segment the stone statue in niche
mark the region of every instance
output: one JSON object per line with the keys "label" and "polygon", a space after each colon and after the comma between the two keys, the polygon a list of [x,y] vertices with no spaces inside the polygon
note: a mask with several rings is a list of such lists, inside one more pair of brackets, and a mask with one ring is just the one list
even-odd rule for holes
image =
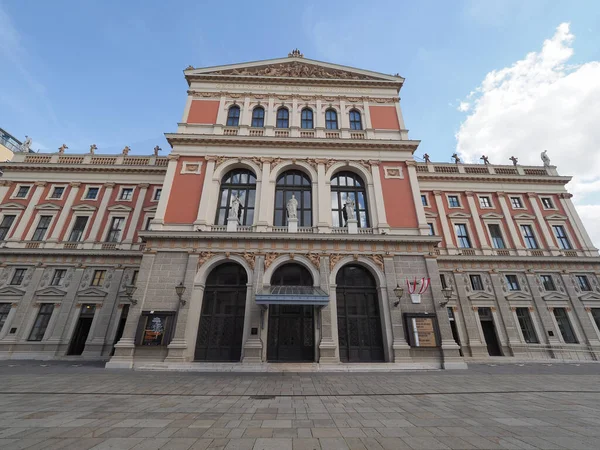
{"label": "stone statue in niche", "polygon": [[238,196],[237,195],[233,195],[231,201],[229,215],[229,219],[239,219],[241,212],[241,202]]}
{"label": "stone statue in niche", "polygon": [[356,218],[355,205],[355,201],[351,198],[349,198],[346,202],[344,206],[345,210],[346,221],[353,220],[357,219]]}
{"label": "stone statue in niche", "polygon": [[297,219],[297,212],[298,202],[293,193],[292,196],[288,201],[286,206],[287,210],[287,214],[289,219]]}
{"label": "stone statue in niche", "polygon": [[541,159],[546,167],[551,165],[551,163],[550,159],[547,154],[547,150],[545,150],[540,154]]}

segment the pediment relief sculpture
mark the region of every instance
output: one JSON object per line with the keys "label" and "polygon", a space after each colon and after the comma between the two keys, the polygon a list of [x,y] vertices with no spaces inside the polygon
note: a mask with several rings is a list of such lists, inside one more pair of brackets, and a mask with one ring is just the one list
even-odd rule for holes
{"label": "pediment relief sculpture", "polygon": [[222,70],[210,73],[209,75],[224,75],[247,76],[282,77],[305,78],[338,79],[371,80],[378,80],[376,78],[356,73],[313,65],[295,61],[290,63],[285,63],[260,67],[250,67],[246,68]]}

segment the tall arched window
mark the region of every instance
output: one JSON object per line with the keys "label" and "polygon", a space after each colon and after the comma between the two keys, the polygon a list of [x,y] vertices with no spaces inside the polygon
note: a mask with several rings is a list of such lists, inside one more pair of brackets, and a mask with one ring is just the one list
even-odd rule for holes
{"label": "tall arched window", "polygon": [[313,115],[313,111],[309,108],[304,108],[301,112],[301,128],[306,129],[310,129],[314,128]]}
{"label": "tall arched window", "polygon": [[259,106],[254,108],[252,114],[252,122],[251,126],[254,127],[259,127],[259,128],[264,126],[264,119],[265,113],[264,108],[263,108]]}
{"label": "tall arched window", "polygon": [[236,105],[233,105],[229,108],[228,113],[226,126],[237,126],[239,125],[240,111],[240,107]]}
{"label": "tall arched window", "polygon": [[326,129],[338,129],[337,112],[333,109],[328,109],[326,112]]}
{"label": "tall arched window", "polygon": [[284,107],[280,107],[277,111],[277,118],[276,127],[279,128],[289,128],[289,113],[288,109]]}
{"label": "tall arched window", "polygon": [[346,203],[353,200],[355,213],[358,222],[358,226],[364,228],[369,227],[368,209],[365,185],[361,177],[352,172],[345,171],[336,173],[331,180],[332,225],[335,227],[345,227],[347,219]]}
{"label": "tall arched window", "polygon": [[357,110],[351,110],[349,115],[350,123],[350,129],[353,130],[362,130],[361,113]]}
{"label": "tall arched window", "polygon": [[223,178],[221,183],[219,201],[216,216],[216,224],[221,225],[226,225],[232,200],[236,196],[240,199],[239,217],[240,225],[252,225],[254,218],[254,212],[256,189],[256,177],[253,172],[247,169],[234,169],[226,174]]}
{"label": "tall arched window", "polygon": [[298,202],[297,210],[298,225],[308,227],[312,226],[312,188],[310,179],[305,173],[298,170],[292,170],[282,173],[277,179],[275,197],[274,226],[287,226],[287,203],[291,198],[293,194]]}

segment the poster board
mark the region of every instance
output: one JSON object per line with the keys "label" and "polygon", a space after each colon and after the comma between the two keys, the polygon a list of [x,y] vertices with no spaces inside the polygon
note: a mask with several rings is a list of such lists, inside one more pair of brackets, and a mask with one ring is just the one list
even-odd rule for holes
{"label": "poster board", "polygon": [[406,313],[405,318],[406,330],[409,343],[411,347],[428,347],[433,348],[438,347],[440,341],[437,321],[437,317],[433,314],[422,313],[420,314],[414,314]]}

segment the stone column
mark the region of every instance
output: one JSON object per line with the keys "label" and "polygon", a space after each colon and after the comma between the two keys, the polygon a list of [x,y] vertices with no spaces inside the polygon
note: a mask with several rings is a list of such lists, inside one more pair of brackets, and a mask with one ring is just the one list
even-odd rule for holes
{"label": "stone column", "polygon": [[400,302],[397,307],[393,304],[398,300],[393,290],[402,282],[397,275],[394,257],[386,256],[384,259],[384,270],[385,274],[387,299],[386,303],[389,313],[391,325],[392,341],[391,347],[392,351],[390,362],[401,363],[408,363],[412,362],[412,358],[410,354],[410,347],[406,340],[403,320],[402,305]]}
{"label": "stone column", "polygon": [[560,194],[560,201],[569,219],[575,234],[583,249],[586,256],[598,256],[598,250],[591,240],[573,204],[571,199],[573,195],[569,193]]}
{"label": "stone column", "polygon": [[[264,352],[263,343],[261,339],[261,313],[260,306],[256,304],[255,297],[255,293],[261,291],[263,286],[262,281],[264,273],[264,255],[254,255],[253,279],[248,283],[244,325],[244,338],[242,360],[243,363],[261,363],[265,357]],[[256,329],[256,334],[252,334],[252,329]]]}
{"label": "stone column", "polygon": [[168,165],[162,188],[161,196],[158,203],[156,213],[154,219],[152,220],[153,230],[162,230],[162,225],[164,224],[164,220],[166,209],[168,203],[173,182],[177,170],[179,155],[170,153],[168,156]]}
{"label": "stone column", "polygon": [[508,206],[506,199],[506,194],[503,192],[498,192],[498,201],[500,205],[506,223],[508,227],[511,240],[516,250],[518,255],[523,256],[527,256],[527,251],[523,246],[521,242],[520,236],[517,231],[515,224],[512,218],[512,214]]}
{"label": "stone column", "polygon": [[454,339],[451,328],[447,310],[445,305],[441,307],[440,302],[444,298],[441,291],[441,284],[436,257],[425,255],[425,262],[427,273],[431,281],[430,287],[432,294],[434,307],[441,337],[441,344],[442,366],[445,369],[466,369],[467,365],[460,353],[460,347]]}
{"label": "stone column", "polygon": [[95,216],[92,221],[92,228],[85,242],[89,243],[93,243],[101,240],[100,227],[102,223],[104,216],[107,212],[107,206],[113,191],[115,184],[116,183],[111,182],[103,184],[105,188],[104,190],[101,202]]}
{"label": "stone column", "polygon": [[467,201],[473,221],[478,239],[482,250],[484,255],[491,255],[492,253],[491,249],[480,218],[476,204],[475,205],[474,193],[470,191],[465,192],[467,199]]}
{"label": "stone column", "polygon": [[[194,290],[194,281],[197,271],[199,256],[198,254],[189,254],[185,271],[181,277],[183,283],[186,289],[181,299],[187,303],[184,305],[179,304],[176,315],[175,332],[168,347],[168,355],[164,362],[182,362],[191,360],[189,349],[195,349],[195,335],[190,341],[187,327],[195,325],[189,322],[190,309],[197,305],[192,305],[192,301],[197,304],[197,299],[193,298]],[[175,280],[174,285],[177,285],[179,280]],[[198,325],[196,321],[196,330]],[[180,299],[177,299],[178,304]]]}
{"label": "stone column", "polygon": [[537,221],[546,242],[546,246],[550,251],[553,256],[559,256],[561,253],[557,246],[556,246],[548,227],[548,226],[540,208],[538,198],[538,194],[529,192],[531,193],[527,193],[536,217],[536,221]]}
{"label": "stone column", "polygon": [[71,209],[74,202],[79,192],[79,188],[82,183],[76,182],[71,182],[70,184],[71,188],[65,203],[61,211],[56,223],[50,236],[47,242],[58,242],[59,239],[65,225],[67,219],[71,213]]}
{"label": "stone column", "polygon": [[144,202],[149,185],[148,183],[138,184],[139,191],[137,199],[133,213],[131,216],[130,222],[128,225],[127,233],[125,238],[124,243],[131,244],[133,241],[134,234],[138,227],[138,223],[140,215],[142,211]]}
{"label": "stone column", "polygon": [[226,99],[226,95],[220,95],[220,100],[218,112],[217,114],[216,125],[222,126],[222,127],[226,126],[227,112],[227,108],[225,108]]}
{"label": "stone column", "polygon": [[154,264],[156,257],[155,251],[151,251],[143,254],[142,260],[140,266],[139,278],[137,284],[139,287],[133,295],[133,299],[137,300],[137,304],[131,305],[121,340],[115,345],[115,354],[106,365],[107,368],[133,368],[133,361],[135,350],[135,340],[137,327],[144,305],[149,283],[153,273]]}
{"label": "stone column", "polygon": [[325,292],[329,292],[330,296],[330,300],[328,305],[320,309],[321,337],[319,345],[319,354],[320,356],[319,363],[324,364],[335,364],[340,362],[337,334],[334,337],[334,320],[336,321],[335,328],[337,332],[337,313],[336,290],[336,285],[329,285],[330,267],[330,260],[328,256],[321,255],[319,266],[320,274],[320,286]]}
{"label": "stone column", "polygon": [[387,222],[387,218],[383,196],[383,191],[381,183],[380,171],[379,166],[379,161],[373,161],[369,161],[371,165],[371,172],[373,180],[373,188],[375,195],[375,202],[373,206],[375,207],[375,211],[377,212],[378,226],[380,230],[389,230],[390,226]]}
{"label": "stone column", "polygon": [[[45,182],[35,182],[35,190],[28,201],[27,206],[25,210],[21,216],[17,226],[11,237],[7,240],[12,241],[22,241],[24,238],[26,229],[38,203],[47,183]],[[33,223],[32,226],[36,226]]]}
{"label": "stone column", "polygon": [[[317,168],[317,192],[313,193],[313,196],[320,196],[324,199],[331,199],[331,189],[330,184],[326,178],[326,169],[325,165],[326,161],[319,158]],[[320,210],[318,215],[319,219],[317,225],[319,233],[326,233],[330,232],[331,225],[331,212],[329,208],[330,201],[319,201],[318,204]]]}
{"label": "stone column", "polygon": [[261,183],[257,183],[255,211],[255,222],[257,225],[257,231],[266,231],[271,222],[270,218],[273,214],[271,185],[270,176],[272,158],[264,158],[262,161]]}
{"label": "stone column", "polygon": [[458,304],[461,309],[468,340],[467,344],[472,357],[488,357],[487,345],[482,339],[480,331],[480,324],[476,309],[474,309],[470,300],[467,295],[466,289],[462,279],[464,274],[455,270],[454,273],[454,280],[457,297],[459,298]]}
{"label": "stone column", "polygon": [[421,235],[429,235],[430,231],[425,214],[421,198],[416,169],[416,162],[413,160],[407,160],[406,163],[413,201],[417,213],[418,225]]}
{"label": "stone column", "polygon": [[504,349],[504,354],[507,355],[511,352],[516,357],[518,353],[522,353],[520,347],[520,340],[517,328],[518,324],[515,323],[514,316],[504,295],[503,284],[501,277],[497,270],[493,270],[490,274],[493,289],[496,299],[496,303],[500,311],[500,317],[504,325],[504,328],[506,332],[508,349]]}
{"label": "stone column", "polygon": [[[220,179],[216,184],[216,186],[213,185],[214,181],[213,180],[217,157],[215,156],[209,155],[205,157],[206,161],[206,170],[203,183],[202,191],[196,219],[194,223],[200,229],[204,231],[208,230],[210,224],[214,223],[210,214],[212,199],[219,196]],[[215,203],[212,213],[213,217],[214,217],[216,205]],[[217,204],[220,199],[217,197]]]}
{"label": "stone column", "polygon": [[448,222],[441,191],[433,191],[434,196],[437,208],[439,214],[440,222],[442,229],[442,234],[443,234],[446,247],[449,253],[456,252],[456,246],[454,245]]}

